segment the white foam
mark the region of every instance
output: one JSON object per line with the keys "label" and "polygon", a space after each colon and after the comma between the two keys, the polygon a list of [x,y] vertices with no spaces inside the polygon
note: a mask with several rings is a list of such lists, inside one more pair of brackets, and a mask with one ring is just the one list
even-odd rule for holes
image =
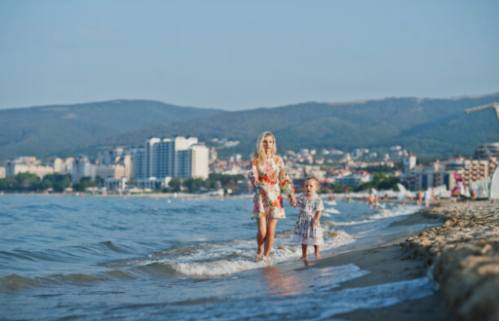
{"label": "white foam", "polygon": [[328,208],[327,207],[324,211],[324,213],[333,214],[341,214],[339,213],[341,212],[336,209],[332,207]]}
{"label": "white foam", "polygon": [[382,209],[378,211],[377,212],[377,213],[369,217],[370,219],[374,220],[387,218],[389,217],[393,217],[407,215],[411,214],[415,212],[421,208],[420,206],[410,205],[401,205],[388,209]]}
{"label": "white foam", "polygon": [[366,219],[354,221],[338,222],[333,222],[337,226],[348,226],[362,224],[371,223],[376,221],[395,217],[408,215],[412,214],[422,208],[420,206],[412,205],[399,205],[392,208],[383,208],[376,210],[375,214],[371,215]]}
{"label": "white foam", "polygon": [[396,304],[403,301],[422,298],[433,294],[434,290],[434,283],[429,277],[422,277],[411,280],[407,280],[370,286],[366,287],[345,289],[334,294],[330,297],[331,304],[323,307],[320,316],[315,320],[323,320],[338,314],[360,309],[380,308]]}
{"label": "white foam", "polygon": [[[175,263],[170,259],[160,260],[155,262],[165,263],[169,264],[176,271],[185,275],[200,277],[205,276],[210,277],[226,275],[263,267],[267,264],[275,264],[299,258],[301,255],[301,247],[291,241],[292,237],[282,241],[280,245],[276,245],[271,256],[271,262],[255,262],[253,255],[255,248],[255,241],[238,241],[227,244],[224,249],[219,248],[217,253],[210,252],[207,248],[202,255],[200,252],[192,256],[180,257]],[[339,247],[350,243],[354,241],[354,237],[343,231],[336,231],[334,237],[326,237],[325,243],[322,247],[323,251]],[[226,259],[228,253],[233,254],[234,259]]]}

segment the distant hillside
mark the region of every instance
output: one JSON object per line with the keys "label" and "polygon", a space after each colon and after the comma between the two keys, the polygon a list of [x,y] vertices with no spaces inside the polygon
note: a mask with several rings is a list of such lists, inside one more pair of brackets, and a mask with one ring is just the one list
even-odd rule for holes
{"label": "distant hillside", "polygon": [[203,139],[227,137],[238,140],[242,143],[233,150],[246,155],[253,150],[256,138],[260,132],[271,129],[277,135],[279,149],[287,149],[333,147],[348,150],[357,147],[379,148],[399,144],[420,155],[436,157],[458,154],[471,154],[478,144],[485,142],[499,141],[499,122],[492,110],[467,115],[462,111],[466,108],[499,100],[499,93],[480,97],[452,99],[389,98],[381,100],[335,104],[313,102],[272,108],[263,108],[233,112],[211,109],[181,107],[150,101],[116,101],[65,106],[50,106],[0,111],[0,160],[22,154],[42,156],[73,153],[80,150],[90,150],[105,146],[124,144],[129,145],[139,145],[150,135],[170,136],[177,135],[196,135]]}
{"label": "distant hillside", "polygon": [[175,106],[155,101],[139,100],[116,100],[111,101],[69,105],[62,105],[0,110],[0,159],[4,159],[22,155],[48,156],[58,154],[62,155],[73,153],[107,143],[108,138],[124,134],[128,132],[150,127],[165,126],[173,122],[186,121],[210,116],[222,112],[217,110]]}
{"label": "distant hillside", "polygon": [[166,127],[159,127],[146,131],[134,132],[115,138],[115,143],[125,143],[147,136],[151,131],[185,135],[196,135],[206,139],[212,137],[227,137],[240,140],[241,144],[235,150],[246,154],[253,150],[256,138],[262,131],[270,129],[277,135],[279,147],[285,149],[333,147],[348,150],[357,147],[377,148],[400,144],[418,154],[431,157],[446,156],[456,154],[470,154],[482,142],[499,141],[499,122],[492,110],[469,114],[464,113],[463,109],[499,100],[499,93],[478,98],[444,99],[393,98],[355,103],[331,104],[313,102],[274,108],[264,108],[234,112],[226,112],[188,122],[175,122]]}

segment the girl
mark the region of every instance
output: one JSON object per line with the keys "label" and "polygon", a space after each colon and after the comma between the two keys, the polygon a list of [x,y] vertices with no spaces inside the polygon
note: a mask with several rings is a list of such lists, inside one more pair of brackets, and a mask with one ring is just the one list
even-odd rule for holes
{"label": "girl", "polygon": [[296,207],[296,200],[291,180],[287,176],[282,158],[277,153],[275,138],[271,132],[264,132],[260,136],[257,142],[255,155],[251,163],[252,167],[249,176],[251,182],[254,188],[255,192],[253,200],[253,216],[257,221],[258,234],[257,235],[257,262],[263,257],[268,257],[270,253],[274,239],[276,226],[279,219],[285,218],[285,212],[283,206],[283,195],[287,195],[292,206]]}
{"label": "girl", "polygon": [[324,242],[322,229],[320,225],[320,220],[321,212],[325,209],[321,199],[317,194],[320,184],[317,178],[313,177],[309,177],[304,181],[303,194],[298,198],[297,205],[298,203],[299,213],[294,231],[295,237],[295,241],[299,242],[302,246],[302,258],[306,264],[308,264],[307,255],[307,248],[309,245],[313,245],[316,259],[320,259],[320,247]]}

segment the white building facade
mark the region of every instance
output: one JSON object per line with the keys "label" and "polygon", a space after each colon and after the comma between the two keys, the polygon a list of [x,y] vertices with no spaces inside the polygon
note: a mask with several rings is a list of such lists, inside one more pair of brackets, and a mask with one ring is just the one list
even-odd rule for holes
{"label": "white building facade", "polygon": [[180,136],[173,138],[164,138],[152,137],[146,140],[144,148],[135,149],[132,153],[132,177],[137,181],[163,180],[166,178],[200,178],[204,179],[208,178],[209,172],[209,149],[204,145],[199,143],[197,137],[185,137]]}

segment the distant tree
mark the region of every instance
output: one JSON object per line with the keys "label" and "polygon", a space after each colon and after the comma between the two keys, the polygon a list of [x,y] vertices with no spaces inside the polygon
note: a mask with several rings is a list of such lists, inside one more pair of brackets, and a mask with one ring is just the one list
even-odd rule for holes
{"label": "distant tree", "polygon": [[3,191],[12,191],[15,184],[15,181],[13,177],[9,177],[1,179],[0,180],[0,190]]}
{"label": "distant tree", "polygon": [[190,178],[183,181],[183,186],[186,187],[188,192],[191,193],[198,193],[202,191],[205,187],[206,183],[204,180],[197,178]]}
{"label": "distant tree", "polygon": [[37,191],[42,190],[42,187],[41,180],[36,174],[28,173],[20,173],[15,176],[15,190],[20,191]]}
{"label": "distant tree", "polygon": [[173,192],[180,192],[182,184],[181,180],[176,178],[172,178],[169,183],[168,191]]}
{"label": "distant tree", "polygon": [[105,179],[99,176],[96,176],[94,180],[95,182],[95,186],[100,187],[104,187],[105,185]]}
{"label": "distant tree", "polygon": [[375,173],[372,180],[369,182],[361,184],[354,189],[357,191],[361,191],[368,190],[372,188],[378,189],[381,190],[386,190],[395,189],[397,188],[397,184],[400,183],[400,179],[397,177],[393,176],[389,176],[384,173]]}
{"label": "distant tree", "polygon": [[242,175],[232,175],[212,173],[213,174],[210,174],[207,180],[207,187],[211,189],[219,189],[217,188],[231,189],[232,191],[236,191],[238,187],[240,181],[247,179]]}
{"label": "distant tree", "polygon": [[78,182],[73,185],[73,190],[76,191],[82,192],[85,191],[86,188],[90,187],[94,187],[96,186],[96,182],[90,177],[86,176],[87,177],[82,177]]}
{"label": "distant tree", "polygon": [[326,189],[328,192],[341,193],[347,193],[352,191],[352,187],[346,185],[340,184],[328,184],[330,185],[326,185],[323,191],[324,192],[326,192]]}
{"label": "distant tree", "polygon": [[43,177],[42,181],[42,185],[46,188],[52,188],[54,192],[62,192],[71,185],[71,176],[68,174],[64,175],[62,174],[51,174]]}

